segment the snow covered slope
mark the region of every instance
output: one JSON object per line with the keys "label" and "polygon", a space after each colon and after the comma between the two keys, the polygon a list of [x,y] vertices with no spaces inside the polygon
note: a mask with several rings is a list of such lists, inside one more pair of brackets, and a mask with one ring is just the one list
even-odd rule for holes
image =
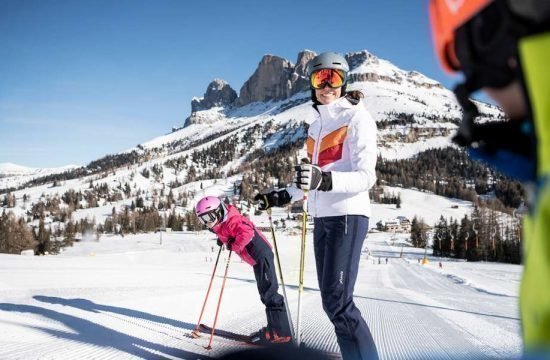
{"label": "snow covered slope", "polygon": [[20,186],[33,179],[54,174],[58,174],[81,167],[76,165],[70,165],[54,168],[32,168],[10,163],[0,163],[0,190],[7,188]]}
{"label": "snow covered slope", "polygon": [[[196,325],[217,252],[215,242],[209,233],[184,233],[163,234],[162,246],[158,234],[103,238],[98,242],[81,242],[59,256],[29,257],[0,254],[0,359],[147,359],[156,358],[179,359],[208,359],[243,347],[235,342],[216,337],[210,352],[203,348],[208,342],[208,335],[194,340],[186,336]],[[518,357],[521,350],[517,291],[521,270],[521,266],[509,265],[442,261],[443,269],[438,268],[436,258],[427,265],[418,264],[424,252],[405,247],[403,258],[399,258],[402,247],[392,247],[387,234],[369,234],[364,246],[355,294],[356,302],[372,331],[381,359],[497,359]],[[218,325],[221,330],[249,333],[264,325],[264,311],[258,296],[252,269],[234,257],[231,262]],[[303,338],[307,346],[325,351],[339,351],[332,326],[323,312],[317,283],[310,235],[308,239],[305,280]],[[292,315],[296,320],[299,246],[298,235],[277,232]],[[203,322],[212,324],[227,252],[223,252]]]}

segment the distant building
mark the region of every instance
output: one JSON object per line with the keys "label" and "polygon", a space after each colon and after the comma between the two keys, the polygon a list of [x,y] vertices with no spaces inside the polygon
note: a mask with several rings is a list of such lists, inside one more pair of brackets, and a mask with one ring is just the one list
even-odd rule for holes
{"label": "distant building", "polygon": [[303,203],[302,199],[291,204],[290,209],[290,213],[293,214],[301,214],[303,211]]}
{"label": "distant building", "polygon": [[403,216],[398,216],[397,218],[389,220],[382,220],[377,223],[377,229],[380,231],[400,233],[410,233],[411,229],[411,221],[407,218]]}
{"label": "distant building", "polygon": [[410,233],[411,231],[411,222],[409,219],[405,218],[400,222],[400,224],[401,232],[405,232]]}
{"label": "distant building", "polygon": [[[303,217],[302,213],[298,213],[300,214],[296,214],[295,219],[296,217],[296,221],[302,221],[302,217]],[[309,222],[313,222],[313,219],[311,215],[309,214],[307,214],[307,216],[306,221]]]}
{"label": "distant building", "polygon": [[[301,200],[295,202],[291,204],[290,209],[290,213],[296,215],[292,216],[297,220],[295,221],[300,221],[302,220],[303,208],[303,201]],[[307,214],[307,220],[308,222],[312,222],[313,220],[312,216],[309,214]]]}
{"label": "distant building", "polygon": [[386,221],[384,225],[383,230],[387,232],[398,232],[400,228],[398,221],[394,220],[390,220],[392,221]]}

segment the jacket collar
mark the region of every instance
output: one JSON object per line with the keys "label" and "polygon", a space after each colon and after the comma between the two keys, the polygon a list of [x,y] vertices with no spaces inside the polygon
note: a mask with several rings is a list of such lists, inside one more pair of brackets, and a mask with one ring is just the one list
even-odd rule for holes
{"label": "jacket collar", "polygon": [[224,217],[219,223],[212,227],[212,230],[215,232],[219,230],[222,224],[226,222],[229,218],[234,216],[239,213],[236,208],[228,204],[225,204],[226,212],[225,210]]}
{"label": "jacket collar", "polygon": [[318,116],[322,119],[332,119],[336,117],[340,113],[344,110],[352,108],[354,106],[344,97],[342,97],[327,105],[317,105],[316,107]]}

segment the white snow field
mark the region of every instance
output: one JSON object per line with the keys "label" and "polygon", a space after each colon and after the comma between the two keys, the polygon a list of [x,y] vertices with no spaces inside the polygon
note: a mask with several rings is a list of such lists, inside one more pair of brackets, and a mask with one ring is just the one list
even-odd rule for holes
{"label": "white snow field", "polygon": [[[218,250],[213,233],[162,233],[162,245],[159,234],[103,237],[98,241],[80,242],[58,256],[33,257],[0,254],[0,359],[209,359],[242,347],[239,343],[218,337],[214,338],[212,350],[205,350],[209,337],[194,339],[187,336],[197,323]],[[401,258],[403,234],[397,237],[384,233],[371,233],[365,243],[354,298],[371,330],[381,359],[492,359],[517,358],[522,354],[517,296],[522,267],[514,265],[458,262],[442,259],[442,270],[438,265],[440,259],[429,257],[430,263],[422,266],[418,261],[424,254],[424,250],[405,247]],[[256,287],[251,267],[234,256],[231,260],[217,328],[238,333],[251,333],[265,324],[265,315]],[[311,234],[308,234],[303,312],[302,339],[308,347],[334,352],[338,350],[333,328],[322,309],[315,273]],[[294,233],[290,231],[277,231],[277,238],[293,320],[296,321],[300,234],[297,228]],[[201,322],[212,325],[228,252],[223,250],[206,311]],[[274,212],[275,220],[286,215]]]}

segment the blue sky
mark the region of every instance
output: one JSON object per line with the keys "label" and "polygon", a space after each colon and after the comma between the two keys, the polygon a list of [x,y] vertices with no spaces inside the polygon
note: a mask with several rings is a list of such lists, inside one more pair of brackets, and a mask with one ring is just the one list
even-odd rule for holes
{"label": "blue sky", "polygon": [[351,52],[366,49],[406,70],[417,70],[449,87],[457,80],[442,73],[432,50],[426,0],[380,0],[316,1],[200,0],[0,0],[0,163],[9,162],[32,167],[51,167],[71,164],[84,165],[104,155],[122,151],[170,131],[173,126],[181,126],[189,113],[192,96],[202,96],[213,78],[224,78],[237,91],[253,72],[264,54],[278,55],[295,62],[300,50]]}

